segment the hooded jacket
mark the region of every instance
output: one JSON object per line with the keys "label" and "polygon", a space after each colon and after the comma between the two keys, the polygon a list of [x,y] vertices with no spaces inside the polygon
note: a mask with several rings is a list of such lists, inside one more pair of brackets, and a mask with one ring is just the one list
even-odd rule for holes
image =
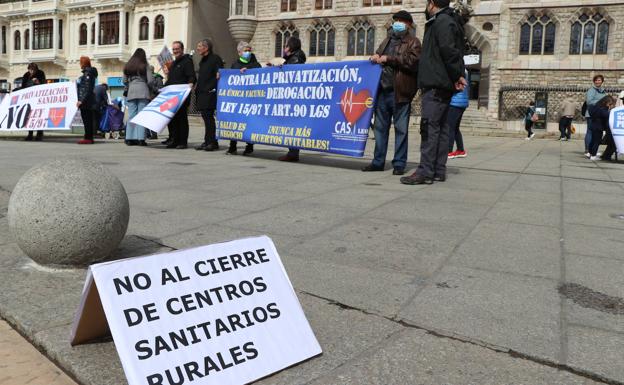
{"label": "hooded jacket", "polygon": [[96,68],[92,67],[85,67],[82,71],[82,75],[78,78],[77,85],[78,101],[81,102],[80,109],[96,109],[95,96],[94,91],[96,80],[98,76],[98,72]]}
{"label": "hooded jacket", "polygon": [[419,71],[418,86],[422,89],[440,89],[455,92],[454,84],[464,75],[465,69],[463,61],[464,51],[464,37],[463,20],[452,9],[447,7],[439,11],[426,22],[424,35],[422,52],[419,64]]}

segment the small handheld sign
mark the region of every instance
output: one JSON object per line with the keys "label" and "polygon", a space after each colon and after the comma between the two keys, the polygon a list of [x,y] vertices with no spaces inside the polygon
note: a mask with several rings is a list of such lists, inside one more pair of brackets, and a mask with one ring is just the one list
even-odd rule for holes
{"label": "small handheld sign", "polygon": [[305,316],[273,243],[268,237],[264,236],[155,255],[97,264],[89,268],[81,302],[72,329],[71,344],[76,345],[106,334],[109,327],[122,363],[129,385],[214,384],[246,384],[322,353],[321,349]]}

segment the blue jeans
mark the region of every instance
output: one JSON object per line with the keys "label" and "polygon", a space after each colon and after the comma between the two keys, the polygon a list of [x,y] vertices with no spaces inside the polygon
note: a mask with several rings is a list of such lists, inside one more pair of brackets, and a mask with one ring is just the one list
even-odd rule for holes
{"label": "blue jeans", "polygon": [[592,122],[591,118],[586,118],[587,124],[587,129],[586,134],[584,139],[585,145],[585,152],[590,152],[591,148],[592,136],[591,122]]}
{"label": "blue jeans", "polygon": [[135,99],[127,101],[128,113],[128,121],[126,129],[126,135],[125,140],[145,140],[145,129],[144,127],[130,122],[130,120],[136,116],[149,102],[149,99]]}
{"label": "blue jeans", "polygon": [[390,127],[391,122],[393,122],[395,131],[395,150],[394,157],[392,161],[393,167],[403,169],[406,167],[408,146],[408,130],[411,105],[409,102],[401,103],[395,103],[395,95],[393,91],[380,91],[377,98],[374,127],[375,137],[375,142],[374,157],[372,165],[376,167],[384,167],[387,152]]}

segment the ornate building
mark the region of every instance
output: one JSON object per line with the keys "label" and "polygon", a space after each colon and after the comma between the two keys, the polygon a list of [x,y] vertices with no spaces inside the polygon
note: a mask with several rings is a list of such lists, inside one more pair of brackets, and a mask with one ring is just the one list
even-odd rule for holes
{"label": "ornate building", "polygon": [[[472,98],[477,99],[480,107],[485,107],[492,118],[499,116],[499,97],[504,86],[563,87],[589,87],[593,74],[604,73],[607,86],[624,88],[624,36],[619,29],[618,22],[624,20],[624,2],[611,0],[471,0],[474,14],[466,28],[466,33],[472,52],[480,54],[480,64],[470,66],[473,89]],[[412,12],[415,22],[415,34],[422,39],[425,20],[424,13],[426,0],[230,0],[230,15],[228,22],[234,39],[251,41],[258,57],[264,61],[278,61],[283,43],[288,36],[295,35],[301,38],[303,47],[311,62],[367,58],[381,42],[391,24],[391,15],[402,8]]]}
{"label": "ornate building", "polygon": [[226,21],[228,13],[228,0],[206,1],[202,0],[0,0],[0,87],[7,88],[26,72],[28,62],[36,62],[51,81],[77,78],[80,72],[79,59],[82,55],[90,56],[100,74],[99,81],[119,87],[123,66],[137,47],[145,49],[151,62],[158,68],[156,57],[166,43],[169,47],[172,41],[181,39],[186,45],[187,51],[192,50],[196,42],[207,37],[215,41],[217,50],[234,53],[229,57],[234,58],[235,44],[230,35]]}

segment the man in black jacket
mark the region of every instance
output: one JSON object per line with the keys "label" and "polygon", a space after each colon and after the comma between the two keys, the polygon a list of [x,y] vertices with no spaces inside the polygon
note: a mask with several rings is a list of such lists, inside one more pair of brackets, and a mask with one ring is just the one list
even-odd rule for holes
{"label": "man in black jacket", "polygon": [[202,58],[199,65],[198,77],[195,91],[197,107],[200,111],[205,124],[205,131],[204,142],[195,149],[197,150],[214,151],[220,149],[216,137],[216,131],[215,114],[217,98],[217,86],[219,69],[223,67],[223,61],[218,55],[213,52],[213,44],[209,39],[205,39],[197,43],[196,50]]}
{"label": "man in black jacket", "polygon": [[445,121],[452,95],[456,92],[463,90],[467,83],[463,76],[464,72],[463,56],[464,38],[463,23],[460,17],[449,5],[450,0],[428,0],[425,13],[427,18],[424,36],[422,53],[420,59],[418,85],[422,91],[421,134],[421,157],[418,169],[411,175],[400,179],[402,184],[431,184],[435,181],[444,181],[446,177],[446,163],[448,155],[448,142],[449,128]]}
{"label": "man in black jacket", "polygon": [[[169,76],[164,86],[179,84],[188,84],[192,87],[196,80],[195,71],[193,61],[190,55],[184,53],[184,44],[180,41],[175,41],[172,45],[172,52],[175,59],[170,68],[164,67],[164,71]],[[168,148],[186,149],[188,140],[189,129],[188,116],[187,114],[190,97],[182,105],[170,122],[168,126],[169,130],[169,138],[166,143]]]}
{"label": "man in black jacket", "polygon": [[[37,67],[39,66],[35,63],[29,63],[27,68],[27,72],[23,75],[22,80],[22,85],[21,89],[30,87],[38,85],[46,84],[46,77],[44,72]],[[41,141],[43,137],[43,130],[38,130],[36,136],[34,140]],[[23,140],[28,141],[33,141],[33,131],[29,131],[27,137]]]}

